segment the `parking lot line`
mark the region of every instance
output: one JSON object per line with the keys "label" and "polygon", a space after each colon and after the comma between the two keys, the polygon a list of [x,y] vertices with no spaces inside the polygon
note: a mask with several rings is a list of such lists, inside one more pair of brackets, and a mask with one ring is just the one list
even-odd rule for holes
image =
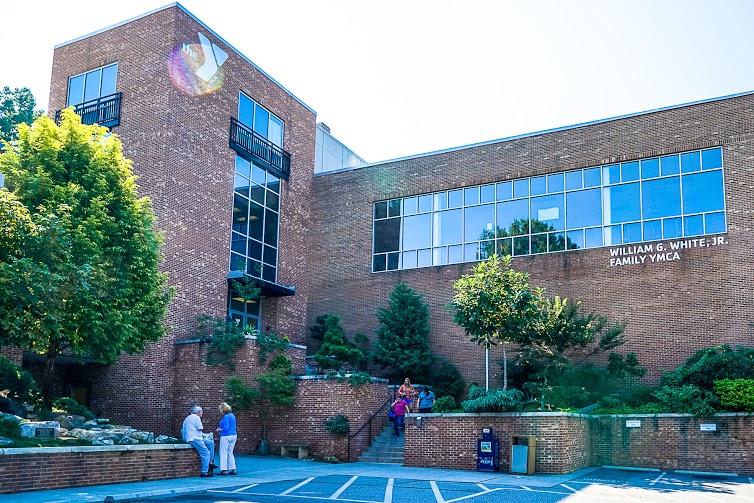
{"label": "parking lot line", "polygon": [[579,491],[565,484],[561,484],[559,485],[575,493],[576,493]]}
{"label": "parking lot line", "polygon": [[253,484],[231,491],[233,493],[242,492],[258,485],[258,483],[254,483],[256,484]]}
{"label": "parking lot line", "polygon": [[305,485],[315,479],[315,477],[311,477],[307,479],[298,484],[279,494],[279,496],[284,496],[289,494],[299,488]]}
{"label": "parking lot line", "polygon": [[655,485],[658,482],[666,475],[666,472],[662,472],[661,475],[660,475],[649,484],[651,486]]}
{"label": "parking lot line", "polygon": [[354,482],[359,478],[358,476],[354,476],[342,486],[334,493],[328,498],[330,499],[336,499]]}
{"label": "parking lot line", "polygon": [[392,503],[392,496],[393,492],[394,480],[393,478],[389,478],[387,482],[386,488],[385,492],[384,503]]}

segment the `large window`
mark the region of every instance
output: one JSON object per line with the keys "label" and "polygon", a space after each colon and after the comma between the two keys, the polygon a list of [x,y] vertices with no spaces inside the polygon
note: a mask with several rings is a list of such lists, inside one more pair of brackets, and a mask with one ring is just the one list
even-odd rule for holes
{"label": "large window", "polygon": [[245,125],[261,136],[279,147],[282,147],[283,139],[283,121],[272,114],[267,110],[241,92],[239,100],[238,120]]}
{"label": "large window", "polygon": [[726,232],[722,149],[709,149],[522,179],[378,202],[374,204],[373,272],[483,260],[492,254],[528,255],[721,233]]}
{"label": "large window", "polygon": [[117,63],[69,78],[67,102],[67,106],[72,106],[91,101],[114,94],[116,91],[116,81],[118,65]]}

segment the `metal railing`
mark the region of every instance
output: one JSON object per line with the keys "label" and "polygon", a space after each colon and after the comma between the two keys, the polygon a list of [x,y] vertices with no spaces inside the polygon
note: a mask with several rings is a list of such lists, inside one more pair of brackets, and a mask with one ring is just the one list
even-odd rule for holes
{"label": "metal railing", "polygon": [[[379,431],[383,430],[388,423],[388,415],[387,411],[389,402],[387,399],[384,404],[372,415],[368,421],[364,424],[354,433],[348,436],[347,448],[348,452],[347,461],[352,461],[352,439],[355,439],[353,443],[357,451],[360,450],[362,452],[369,447],[374,437]],[[366,436],[362,434],[366,428]],[[373,436],[373,428],[376,433]]]}
{"label": "metal railing", "polygon": [[[73,107],[75,113],[79,115],[83,124],[89,125],[97,123],[99,125],[111,128],[118,125],[120,117],[122,93],[117,91],[116,93],[79,104]],[[58,125],[61,119],[61,110],[57,110],[55,114],[55,121]]]}
{"label": "metal railing", "polygon": [[280,178],[288,180],[290,176],[290,154],[278,146],[268,140],[231,116],[230,125],[230,135],[229,146],[243,157],[253,162],[257,162]]}

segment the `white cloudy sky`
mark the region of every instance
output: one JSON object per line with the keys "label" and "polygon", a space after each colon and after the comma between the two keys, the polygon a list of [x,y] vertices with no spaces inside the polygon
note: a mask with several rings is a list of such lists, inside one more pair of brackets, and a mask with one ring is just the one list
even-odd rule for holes
{"label": "white cloudy sky", "polygon": [[[372,162],[684,103],[754,90],[754,2],[747,0],[521,0],[517,1],[491,0],[271,0],[183,0],[181,4],[317,112],[318,120],[328,123],[334,135],[367,160]],[[165,0],[92,1],[4,0],[0,6],[2,58],[0,86],[30,87],[41,108],[47,108],[53,46],[165,5]]]}

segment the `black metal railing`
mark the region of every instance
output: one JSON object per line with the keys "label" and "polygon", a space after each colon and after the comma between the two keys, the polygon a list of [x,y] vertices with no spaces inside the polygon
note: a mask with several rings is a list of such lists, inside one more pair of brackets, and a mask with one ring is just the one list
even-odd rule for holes
{"label": "black metal railing", "polygon": [[[116,91],[116,93],[93,100],[82,103],[74,106],[74,112],[80,116],[83,124],[91,125],[96,123],[102,126],[113,128],[112,127],[119,125],[121,109],[121,99],[122,93]],[[57,110],[55,114],[55,122],[59,124],[61,117],[61,110]]]}
{"label": "black metal railing", "polygon": [[354,439],[353,445],[357,452],[362,452],[368,448],[376,435],[383,430],[388,423],[388,404],[390,403],[387,399],[384,404],[372,415],[368,421],[364,424],[354,433],[348,436],[347,449],[347,461],[352,461],[352,439]]}
{"label": "black metal railing", "polygon": [[290,175],[290,154],[278,146],[268,140],[231,116],[230,127],[230,135],[229,146],[241,156],[250,161],[259,163],[265,168],[280,178],[287,180]]}

